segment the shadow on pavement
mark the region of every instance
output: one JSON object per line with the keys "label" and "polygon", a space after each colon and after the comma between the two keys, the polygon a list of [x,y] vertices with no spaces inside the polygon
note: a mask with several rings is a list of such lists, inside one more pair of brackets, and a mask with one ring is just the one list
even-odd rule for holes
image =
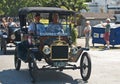
{"label": "shadow on pavement", "polygon": [[[105,48],[107,47],[103,46],[93,46],[95,47],[91,46],[90,49],[95,50],[102,51],[107,50]],[[112,45],[109,50],[119,50],[120,48],[120,46],[116,46],[112,47]]]}
{"label": "shadow on pavement", "polygon": [[[59,71],[60,72],[54,71],[37,71],[36,73],[38,74],[34,77],[36,77],[36,82],[33,84],[86,84],[86,82],[85,82],[81,79],[74,79],[70,76]],[[32,84],[30,75],[28,69],[23,69],[19,71],[17,71],[13,69],[8,69],[10,70],[4,70],[0,72],[0,84]]]}

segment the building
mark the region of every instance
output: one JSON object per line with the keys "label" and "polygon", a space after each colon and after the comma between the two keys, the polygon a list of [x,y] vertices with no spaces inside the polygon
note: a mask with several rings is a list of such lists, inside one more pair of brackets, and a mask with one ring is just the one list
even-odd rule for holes
{"label": "building", "polygon": [[89,10],[88,12],[82,11],[81,12],[81,17],[79,22],[77,23],[80,23],[80,26],[78,27],[79,37],[84,36],[83,32],[85,25],[86,20],[89,20],[91,22],[91,26],[93,26],[100,23],[101,21],[105,22],[106,18],[110,18],[112,22],[114,22],[119,23],[120,21],[120,11],[119,13],[117,12],[118,13],[114,12],[117,11],[120,9],[120,0],[92,0],[92,2],[86,3],[88,6]]}
{"label": "building", "polygon": [[110,18],[111,20],[111,22],[115,22],[115,20],[114,13],[92,13],[88,12],[90,13],[87,12],[85,13],[81,13],[81,20],[79,21],[80,25],[78,29],[79,35],[79,37],[84,36],[83,31],[85,27],[85,23],[88,19],[91,23],[91,26],[95,26],[96,24],[100,24],[101,20],[103,22],[105,22],[107,18]]}

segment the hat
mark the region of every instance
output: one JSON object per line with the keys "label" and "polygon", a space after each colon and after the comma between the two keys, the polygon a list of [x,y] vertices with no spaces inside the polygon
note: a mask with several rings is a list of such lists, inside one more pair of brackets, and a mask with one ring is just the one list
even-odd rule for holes
{"label": "hat", "polygon": [[105,20],[111,22],[110,18],[108,18]]}
{"label": "hat", "polygon": [[40,15],[41,14],[37,13],[36,12],[35,17],[40,16]]}

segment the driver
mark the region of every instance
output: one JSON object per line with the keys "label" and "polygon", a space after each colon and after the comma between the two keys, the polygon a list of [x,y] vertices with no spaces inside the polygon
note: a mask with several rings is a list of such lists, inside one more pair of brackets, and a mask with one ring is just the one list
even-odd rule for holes
{"label": "driver", "polygon": [[34,18],[35,21],[31,23],[28,29],[28,32],[29,34],[33,34],[33,36],[36,32],[37,35],[40,35],[40,33],[45,33],[45,28],[43,24],[41,23],[40,22],[40,14],[38,13],[37,12]]}
{"label": "driver", "polygon": [[[28,34],[29,32],[30,36],[27,36],[30,37],[32,36],[30,35],[34,35],[35,34],[40,35],[40,33],[44,33],[45,31],[44,25],[38,21],[40,21],[40,14],[36,13],[35,17],[34,18],[35,21],[31,23],[28,29]],[[18,50],[18,54],[21,59],[25,61],[27,61],[27,53],[29,48],[34,46],[30,43],[32,41],[28,39],[29,40],[24,40],[23,42],[19,43],[17,48]]]}
{"label": "driver", "polygon": [[50,33],[64,33],[62,25],[57,21],[59,21],[59,17],[57,13],[54,13],[52,17],[53,21],[53,22],[50,23],[47,28],[47,32]]}

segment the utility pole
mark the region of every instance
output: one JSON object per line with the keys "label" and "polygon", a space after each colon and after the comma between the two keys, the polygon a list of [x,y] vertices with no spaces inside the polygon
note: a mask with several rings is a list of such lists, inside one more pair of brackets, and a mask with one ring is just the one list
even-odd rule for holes
{"label": "utility pole", "polygon": [[105,7],[107,14],[109,12],[108,9],[108,5],[107,0],[105,0]]}

